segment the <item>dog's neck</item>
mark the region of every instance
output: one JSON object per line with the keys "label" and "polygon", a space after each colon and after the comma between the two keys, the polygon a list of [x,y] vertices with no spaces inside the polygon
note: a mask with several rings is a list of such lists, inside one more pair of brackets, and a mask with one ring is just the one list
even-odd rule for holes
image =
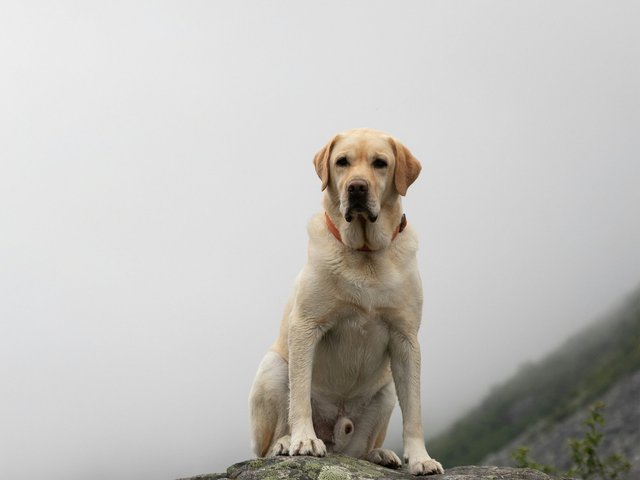
{"label": "dog's neck", "polygon": [[324,203],[327,227],[334,237],[350,249],[365,252],[374,252],[388,247],[406,225],[406,219],[402,211],[402,206],[399,197],[392,206],[382,209],[377,221],[373,223],[360,216],[354,218],[351,222],[347,222],[339,211],[339,205],[334,204],[326,195]]}

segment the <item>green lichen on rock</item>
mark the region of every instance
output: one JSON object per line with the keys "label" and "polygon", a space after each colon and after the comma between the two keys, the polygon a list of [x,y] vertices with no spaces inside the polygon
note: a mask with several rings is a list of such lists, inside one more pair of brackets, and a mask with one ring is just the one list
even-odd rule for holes
{"label": "green lichen on rock", "polygon": [[343,467],[339,466],[324,466],[321,470],[318,476],[318,480],[351,480],[353,477],[349,470]]}
{"label": "green lichen on rock", "polygon": [[403,479],[407,477],[405,473],[384,468],[366,461],[342,455],[329,455],[321,458],[313,457],[290,457],[284,456],[254,459],[236,464],[228,468],[224,478],[244,480],[282,480],[286,479],[297,480],[349,480]]}

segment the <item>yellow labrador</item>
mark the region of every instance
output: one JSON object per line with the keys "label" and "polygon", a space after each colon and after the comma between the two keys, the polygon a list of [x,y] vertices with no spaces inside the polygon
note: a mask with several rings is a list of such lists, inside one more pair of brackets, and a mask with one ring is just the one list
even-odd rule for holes
{"label": "yellow labrador", "polygon": [[260,364],[250,395],[253,449],[257,456],[288,455],[324,456],[327,451],[343,453],[396,469],[402,464],[395,453],[382,447],[397,393],[403,416],[404,461],[410,472],[417,475],[443,473],[442,465],[430,457],[425,447],[422,426],[420,388],[420,352],[417,336],[422,310],[422,289],[416,260],[417,238],[411,227],[406,226],[400,199],[418,176],[421,166],[406,147],[389,135],[371,129],[356,129],[336,135],[314,158],[315,168],[322,182],[324,212],[314,216],[309,223],[308,261],[298,276],[284,313],[278,338]]}

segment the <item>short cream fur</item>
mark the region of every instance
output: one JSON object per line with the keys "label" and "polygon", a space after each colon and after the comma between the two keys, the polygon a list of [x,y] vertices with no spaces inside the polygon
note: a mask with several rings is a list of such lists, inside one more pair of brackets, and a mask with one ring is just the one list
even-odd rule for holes
{"label": "short cream fur", "polygon": [[[282,455],[325,455],[327,451],[339,452],[393,468],[402,464],[396,453],[382,447],[391,413],[398,397],[403,419],[404,460],[409,472],[418,475],[442,473],[443,467],[426,452],[422,426],[420,380],[420,349],[417,338],[422,309],[422,288],[416,260],[417,237],[410,225],[393,239],[403,214],[401,200],[420,172],[420,164],[406,147],[390,135],[370,129],[355,129],[335,135],[315,156],[314,165],[322,183],[324,209],[340,233],[340,240],[328,230],[324,211],[309,221],[308,261],[298,276],[285,309],[277,339],[261,362],[250,393],[253,450],[259,456]],[[366,185],[366,201],[351,213],[350,185]]]}

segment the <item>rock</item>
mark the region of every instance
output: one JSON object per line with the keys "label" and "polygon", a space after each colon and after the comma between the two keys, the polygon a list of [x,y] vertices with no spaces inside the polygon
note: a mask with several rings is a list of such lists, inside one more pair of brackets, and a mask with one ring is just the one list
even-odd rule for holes
{"label": "rock", "polygon": [[[310,457],[288,457],[284,456],[269,458],[261,458],[238,463],[228,468],[226,473],[202,475],[181,480],[282,480],[286,479],[301,480],[333,480],[390,479],[415,480],[416,477],[402,470],[393,470],[378,466],[369,462],[341,455],[330,455],[322,458]],[[434,480],[470,480],[475,479],[498,480],[551,480],[555,478],[535,470],[504,467],[482,466],[465,466],[447,469],[443,475],[432,476]]]}

